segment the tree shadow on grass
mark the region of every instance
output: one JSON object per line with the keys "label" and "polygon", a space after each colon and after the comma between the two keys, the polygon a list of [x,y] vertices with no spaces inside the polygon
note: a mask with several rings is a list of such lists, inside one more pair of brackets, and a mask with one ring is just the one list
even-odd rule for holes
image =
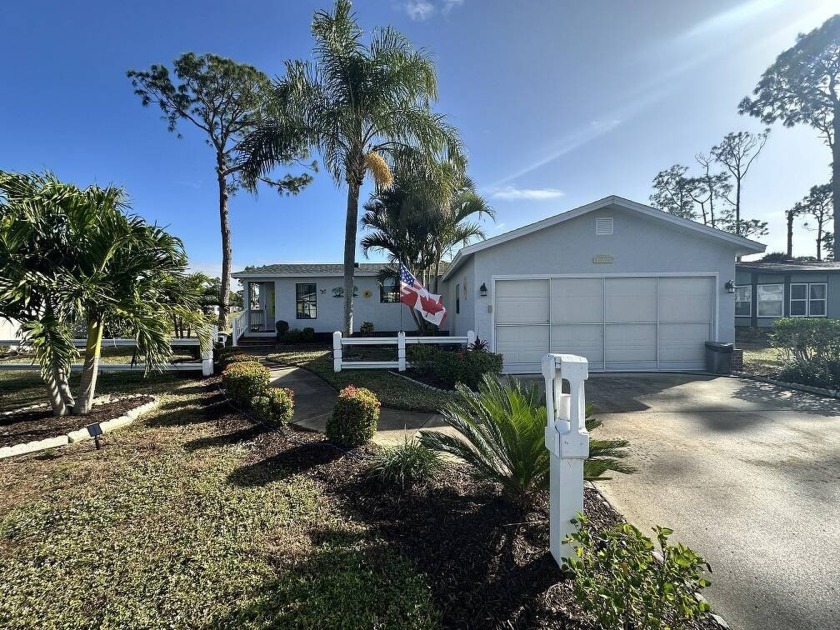
{"label": "tree shadow on grass", "polygon": [[235,485],[245,487],[261,486],[276,480],[307,472],[318,467],[328,465],[341,457],[345,454],[325,441],[297,444],[274,455],[254,463],[242,466],[233,471],[228,477],[228,481]]}
{"label": "tree shadow on grass", "polygon": [[185,426],[217,421],[234,412],[222,394],[220,392],[202,399],[198,405],[183,401],[175,400],[161,404],[157,409],[155,415],[147,420],[147,426],[157,428],[164,427]]}
{"label": "tree shadow on grass", "polygon": [[237,443],[248,442],[253,440],[266,431],[265,427],[258,425],[253,425],[233,432],[195,439],[185,443],[184,447],[187,452],[194,452],[200,450],[228,446]]}

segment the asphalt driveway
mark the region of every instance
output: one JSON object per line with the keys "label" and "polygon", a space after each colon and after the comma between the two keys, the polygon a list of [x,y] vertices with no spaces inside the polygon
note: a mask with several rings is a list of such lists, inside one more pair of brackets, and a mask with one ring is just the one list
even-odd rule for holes
{"label": "asphalt driveway", "polygon": [[587,383],[587,397],[596,403],[598,417],[605,421],[600,435],[625,437],[632,442],[632,462],[639,472],[598,484],[605,495],[630,521],[649,533],[654,524],[668,525],[676,531],[674,538],[692,547],[713,565],[712,585],[705,593],[715,609],[736,629],[840,628],[840,406],[840,401],[784,390],[770,385],[734,378],[666,374],[662,375],[592,376]]}

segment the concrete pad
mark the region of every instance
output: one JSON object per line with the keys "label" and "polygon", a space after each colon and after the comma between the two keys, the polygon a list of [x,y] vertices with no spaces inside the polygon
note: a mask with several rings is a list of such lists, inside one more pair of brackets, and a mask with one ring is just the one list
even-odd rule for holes
{"label": "concrete pad", "polygon": [[713,608],[735,628],[771,630],[836,628],[840,612],[840,446],[840,401],[743,379],[696,375],[659,374],[655,375],[595,376],[586,383],[587,398],[596,402],[596,416],[605,422],[596,437],[623,437],[631,440],[631,462],[639,472],[596,484],[619,511],[649,535],[652,525],[667,525],[675,530],[674,539],[686,543],[710,562],[714,571],[706,595]]}

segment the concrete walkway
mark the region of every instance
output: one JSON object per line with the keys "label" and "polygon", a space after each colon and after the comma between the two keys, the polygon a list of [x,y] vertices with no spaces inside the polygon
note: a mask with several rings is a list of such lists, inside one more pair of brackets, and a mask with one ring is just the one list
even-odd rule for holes
{"label": "concrete walkway", "polygon": [[[305,369],[292,366],[271,367],[271,386],[291,388],[295,393],[295,413],[291,423],[303,428],[323,433],[337,399],[337,392],[321,378]],[[378,429],[373,441],[377,443],[390,445],[401,442],[407,437],[411,438],[421,429],[441,429],[446,427],[440,416],[434,413],[399,410],[381,407]]]}

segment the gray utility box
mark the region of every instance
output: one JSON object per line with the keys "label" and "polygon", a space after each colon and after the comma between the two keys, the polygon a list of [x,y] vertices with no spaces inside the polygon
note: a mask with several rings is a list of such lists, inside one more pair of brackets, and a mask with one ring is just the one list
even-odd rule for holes
{"label": "gray utility box", "polygon": [[733,343],[705,342],[705,350],[706,370],[711,373],[716,374],[731,374],[731,362],[734,345]]}

